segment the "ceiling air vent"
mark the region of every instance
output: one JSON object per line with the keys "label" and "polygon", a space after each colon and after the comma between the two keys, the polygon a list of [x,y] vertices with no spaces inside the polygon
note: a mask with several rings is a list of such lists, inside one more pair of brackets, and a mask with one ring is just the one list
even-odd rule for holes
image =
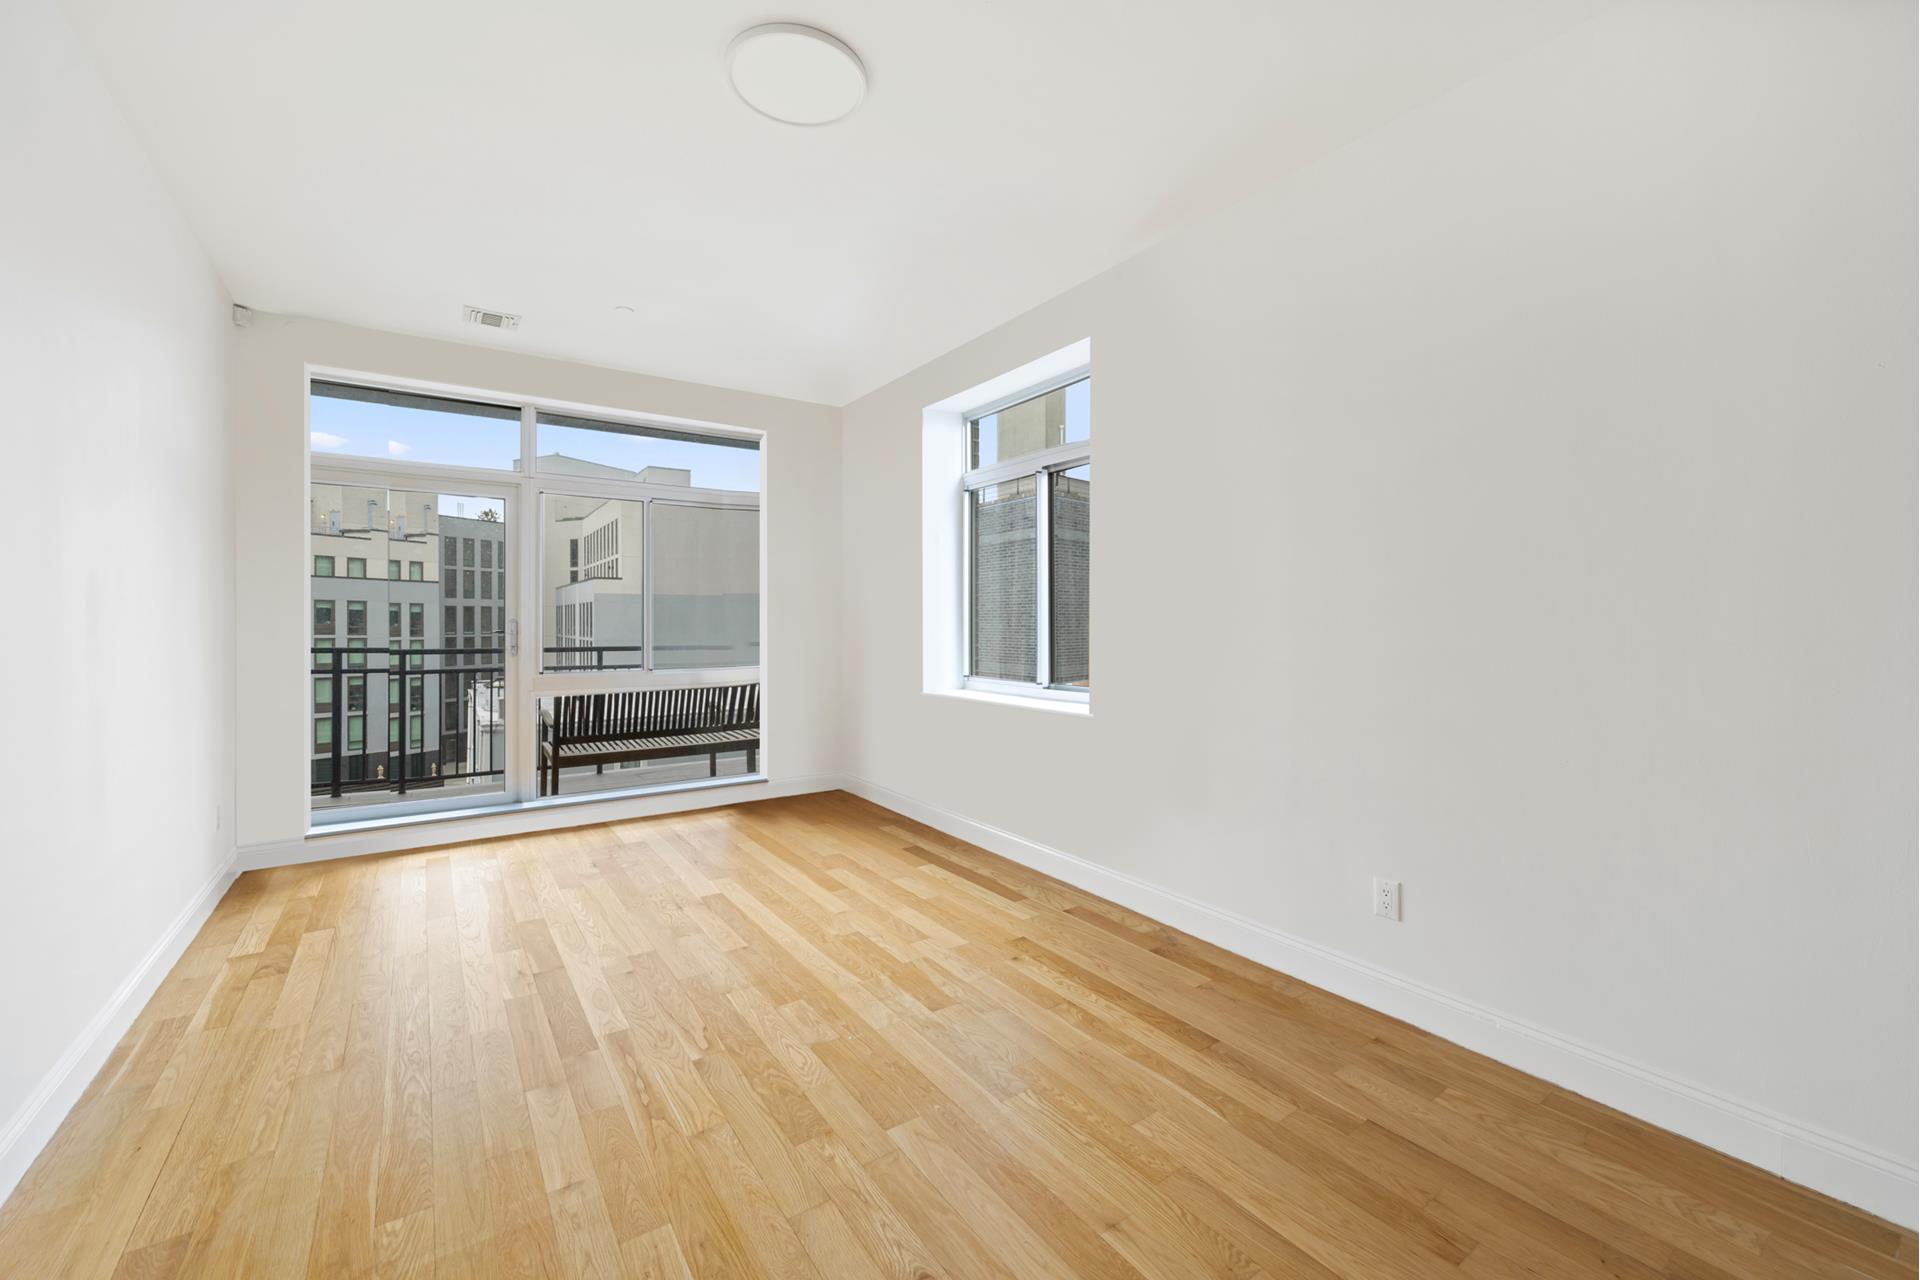
{"label": "ceiling air vent", "polygon": [[519,328],[520,316],[468,306],[464,310],[464,317],[467,322],[499,330],[513,330]]}

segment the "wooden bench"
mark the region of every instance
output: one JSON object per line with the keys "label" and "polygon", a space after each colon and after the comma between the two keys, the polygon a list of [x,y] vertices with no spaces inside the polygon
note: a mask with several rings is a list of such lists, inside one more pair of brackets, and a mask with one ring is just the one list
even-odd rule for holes
{"label": "wooden bench", "polygon": [[608,694],[556,696],[551,709],[542,709],[540,727],[540,794],[558,795],[561,768],[703,754],[709,754],[711,775],[717,776],[717,756],[724,751],[746,750],[749,773],[757,769],[759,730],[759,683],[722,686],[704,686]]}

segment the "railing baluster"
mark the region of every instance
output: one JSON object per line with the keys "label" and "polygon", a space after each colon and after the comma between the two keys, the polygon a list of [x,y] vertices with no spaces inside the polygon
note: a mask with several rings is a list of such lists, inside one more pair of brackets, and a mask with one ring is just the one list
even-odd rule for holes
{"label": "railing baluster", "polygon": [[331,796],[337,799],[342,793],[343,758],[342,749],[344,735],[343,706],[347,695],[344,683],[344,650],[337,647],[331,650],[330,767]]}
{"label": "railing baluster", "polygon": [[[396,648],[392,653],[398,658],[400,731],[397,791],[403,796],[407,790],[411,716],[410,688],[407,677],[408,663],[407,651],[403,648]],[[388,698],[394,697],[392,668],[393,664],[390,659]]]}

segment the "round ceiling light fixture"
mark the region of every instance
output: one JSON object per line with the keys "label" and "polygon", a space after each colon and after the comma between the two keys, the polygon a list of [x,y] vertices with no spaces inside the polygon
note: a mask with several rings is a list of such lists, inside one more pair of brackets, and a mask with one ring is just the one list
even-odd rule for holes
{"label": "round ceiling light fixture", "polygon": [[750,107],[774,120],[797,125],[822,125],[841,119],[861,103],[866,89],[866,73],[858,56],[843,42],[821,30],[793,23],[773,23],[749,28],[734,40],[728,50],[729,75],[736,92]]}

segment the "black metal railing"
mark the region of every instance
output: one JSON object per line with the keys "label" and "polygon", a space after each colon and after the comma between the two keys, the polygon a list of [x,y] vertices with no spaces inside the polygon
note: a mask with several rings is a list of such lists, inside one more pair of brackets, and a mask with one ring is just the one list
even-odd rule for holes
{"label": "black metal railing", "polygon": [[558,645],[544,647],[542,652],[546,659],[545,668],[552,671],[641,669],[644,665],[644,647],[639,645]]}
{"label": "black metal railing", "polygon": [[[327,744],[315,743],[311,794],[335,799],[351,793],[392,791],[396,794],[504,775],[505,687],[504,650],[499,648],[312,648],[314,722],[329,724]],[[374,749],[373,731],[393,722],[397,707],[398,732],[382,728],[387,737]],[[360,743],[349,742],[348,728],[355,716],[360,720]],[[418,714],[422,730],[417,746],[411,730]],[[321,679],[327,680],[327,702],[320,702]],[[373,697],[377,681],[382,697]]]}

